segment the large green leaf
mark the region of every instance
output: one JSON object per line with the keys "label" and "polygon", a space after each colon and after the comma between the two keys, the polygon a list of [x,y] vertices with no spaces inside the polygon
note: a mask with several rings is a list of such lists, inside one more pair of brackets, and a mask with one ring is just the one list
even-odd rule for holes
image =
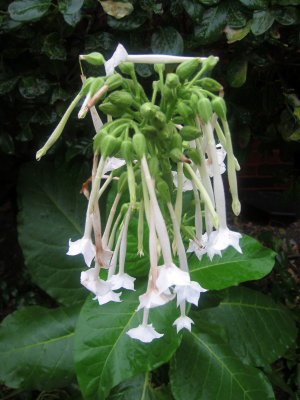
{"label": "large green leaf", "polygon": [[34,281],[50,295],[63,304],[70,305],[85,299],[86,291],[80,284],[80,272],[85,266],[82,256],[71,257],[66,255],[69,239],[76,240],[82,236],[87,202],[84,196],[79,193],[83,182],[89,177],[88,169],[83,165],[75,165],[71,168],[65,167],[54,168],[52,163],[42,161],[41,163],[33,163],[23,166],[20,176],[18,188],[20,213],[19,214],[19,241],[23,251],[25,262]]}
{"label": "large green leaf", "polygon": [[204,287],[208,289],[215,289],[219,290],[228,287],[236,285],[242,282],[261,278],[270,272],[274,264],[276,253],[264,247],[254,239],[248,236],[243,235],[240,243],[243,253],[241,254],[231,247],[222,252],[222,257],[214,256],[212,263],[206,254],[200,262],[194,254],[189,261],[189,265],[192,279],[197,281]]}
{"label": "large green leaf", "polygon": [[109,16],[108,15],[107,22],[108,26],[112,28],[114,30],[126,31],[130,31],[136,29],[142,25],[143,25],[147,18],[147,17],[144,13],[140,12],[135,12],[121,19],[117,19],[113,17]]}
{"label": "large green leaf", "polygon": [[239,0],[240,2],[248,8],[251,9],[267,9],[269,4],[269,0]]}
{"label": "large green leaf", "polygon": [[97,302],[88,297],[81,311],[76,328],[74,347],[75,366],[80,386],[86,400],[104,400],[112,387],[123,381],[140,373],[154,369],[168,361],[179,345],[181,337],[177,335],[176,330],[172,325],[177,316],[178,312],[174,301],[162,307],[151,309],[149,320],[153,325],[157,332],[165,334],[162,338],[154,340],[150,343],[144,343],[130,338],[126,333],[130,329],[138,326],[142,320],[143,311],[135,312],[138,305],[138,296],[145,290],[145,286],[137,284],[137,292],[125,291],[120,298],[124,301],[118,304],[108,303],[100,307]]}
{"label": "large green leaf", "polygon": [[271,385],[261,371],[255,368],[244,365],[236,356],[230,348],[217,336],[213,332],[207,333],[199,332],[192,330],[192,333],[186,332],[183,336],[182,342],[171,362],[170,377],[171,385],[173,394],[176,400],[206,400],[210,399],[217,400],[274,400],[274,396]]}
{"label": "large green leaf", "polygon": [[198,0],[182,0],[182,4],[184,8],[187,13],[191,18],[194,22],[199,23],[203,14],[204,10],[204,7],[200,4],[199,4]]}
{"label": "large green leaf", "polygon": [[300,20],[300,12],[299,8],[293,7],[285,7],[283,8],[279,8],[275,10],[274,9],[274,13],[276,21],[283,25],[289,25],[298,24]]}
{"label": "large green leaf", "polygon": [[221,35],[226,24],[227,8],[224,4],[220,4],[219,6],[215,7],[211,7],[206,10],[203,15],[202,19],[199,23],[199,25],[195,25],[194,32],[195,38],[198,44],[203,45],[209,44],[219,39]]}
{"label": "large green leaf", "polygon": [[207,323],[215,324],[224,329],[226,336],[226,341],[238,356],[246,363],[255,366],[264,366],[269,364],[284,355],[287,349],[296,341],[297,330],[288,310],[277,304],[270,297],[244,287],[238,287],[236,288],[230,288],[221,293],[222,299],[218,306],[204,310],[195,313],[196,318],[201,318],[197,322],[201,327],[201,320]]}
{"label": "large green leaf", "polygon": [[263,10],[259,11],[255,11],[253,14],[253,17],[251,25],[251,29],[252,33],[256,36],[260,35],[267,31],[272,25],[275,19],[274,14],[271,10]]}
{"label": "large green leaf", "polygon": [[154,53],[163,54],[180,55],[183,53],[184,45],[182,37],[177,30],[172,27],[168,27],[164,28],[161,28],[157,31],[153,33],[151,40],[151,48]]}
{"label": "large green leaf", "polygon": [[4,319],[0,326],[0,380],[9,387],[27,389],[47,390],[64,386],[71,382],[75,375],[73,363],[73,342],[74,330],[79,310],[79,307],[50,309],[38,306],[24,308],[13,313]]}
{"label": "large green leaf", "polygon": [[247,78],[247,74],[248,64],[247,60],[243,57],[238,57],[233,59],[230,63],[227,68],[227,80],[230,86],[233,87],[238,87],[242,86],[245,82]]}
{"label": "large green leaf", "polygon": [[247,21],[247,13],[246,15],[245,9],[238,0],[231,0],[228,4],[227,23],[230,27],[235,29],[244,27],[246,25]]}
{"label": "large green leaf", "polygon": [[11,18],[16,21],[30,21],[42,17],[48,10],[52,2],[48,0],[18,0],[11,3],[8,8],[8,11]]}
{"label": "large green leaf", "polygon": [[73,14],[79,11],[81,8],[84,2],[84,0],[58,0],[58,6],[59,10],[63,15],[68,14],[68,15]]}

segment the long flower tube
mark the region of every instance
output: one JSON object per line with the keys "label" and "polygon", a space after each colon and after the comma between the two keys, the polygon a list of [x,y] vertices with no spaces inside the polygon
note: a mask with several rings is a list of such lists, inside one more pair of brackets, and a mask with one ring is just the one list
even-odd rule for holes
{"label": "long flower tube", "polygon": [[104,231],[102,240],[104,248],[105,247],[106,247],[108,243],[109,237],[110,232],[112,224],[117,208],[118,205],[122,194],[121,192],[118,192],[115,198],[111,208],[110,211],[106,224],[105,230]]}

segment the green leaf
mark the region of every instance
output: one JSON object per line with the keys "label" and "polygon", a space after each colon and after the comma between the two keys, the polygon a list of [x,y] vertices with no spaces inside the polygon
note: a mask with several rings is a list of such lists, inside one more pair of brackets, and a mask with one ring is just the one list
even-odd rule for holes
{"label": "green leaf", "polygon": [[17,83],[20,78],[19,76],[12,77],[8,78],[5,74],[1,74],[0,81],[0,95],[3,95],[10,92],[12,90],[13,90]]}
{"label": "green leaf", "polygon": [[204,11],[204,7],[196,0],[182,0],[182,4],[184,8],[187,13],[191,18],[194,22],[199,23],[202,17]]}
{"label": "green leaf", "polygon": [[298,24],[300,20],[300,10],[295,7],[284,7],[286,8],[275,9],[274,12],[275,18],[277,22],[283,25],[289,25]]}
{"label": "green leaf", "polygon": [[142,372],[149,371],[160,366],[169,360],[179,345],[182,336],[176,334],[176,329],[172,325],[178,314],[175,302],[171,302],[162,307],[151,309],[149,319],[157,332],[165,334],[162,338],[154,340],[150,343],[144,343],[130,338],[126,333],[130,329],[138,326],[142,321],[143,311],[135,312],[138,305],[138,297],[145,289],[145,285],[136,284],[136,292],[124,291],[121,298],[123,302],[116,304],[110,303],[100,306],[90,297],[86,300],[79,317],[76,329],[74,347],[75,368],[81,389],[86,400],[104,400],[109,393],[110,389],[119,383]]}
{"label": "green leaf", "polygon": [[69,15],[77,13],[81,8],[84,2],[84,0],[58,0],[58,8],[60,12],[64,15],[66,14]]}
{"label": "green leaf", "polygon": [[128,2],[112,1],[104,0],[106,1],[99,1],[105,13],[116,18],[116,19],[120,19],[130,14],[134,9],[133,5],[132,4]]}
{"label": "green leaf", "polygon": [[217,4],[220,3],[220,0],[199,0],[200,2],[201,3],[208,6],[212,6]]}
{"label": "green leaf", "polygon": [[138,28],[142,25],[143,25],[147,18],[147,17],[144,13],[140,13],[136,12],[119,20],[114,18],[110,16],[108,16],[107,21],[108,26],[113,29],[115,30],[126,31],[130,31]]}
{"label": "green leaf", "polygon": [[247,15],[245,12],[245,8],[237,1],[239,0],[233,0],[228,3],[227,23],[230,27],[234,29],[241,28],[245,26],[247,22]]}
{"label": "green leaf", "polygon": [[146,64],[136,64],[135,67],[136,72],[139,76],[143,77],[147,77],[151,76],[154,72],[154,69],[152,65]]}
{"label": "green leaf", "polygon": [[163,54],[180,55],[183,53],[184,45],[182,37],[177,30],[172,27],[166,27],[164,28],[160,28],[158,31],[154,32],[151,38],[151,48],[154,53],[159,54]]}
{"label": "green leaf", "polygon": [[13,313],[4,319],[0,326],[0,379],[6,386],[14,388],[46,390],[65,386],[74,379],[73,354],[72,356],[74,331],[79,309],[79,307],[50,309],[38,306],[24,308]]}
{"label": "green leaf", "polygon": [[240,2],[248,8],[251,9],[267,9],[269,4],[269,0],[239,0]]}
{"label": "green leaf", "polygon": [[30,76],[28,77],[22,78],[19,84],[19,91],[22,96],[27,99],[32,99],[40,96],[43,95],[49,90],[50,86],[49,82],[47,80],[33,77],[34,76]]}
{"label": "green leaf", "polygon": [[234,400],[274,400],[275,398],[270,384],[262,372],[255,368],[244,365],[236,356],[230,348],[217,336],[213,332],[207,333],[193,331],[190,333],[186,331],[183,336],[182,343],[171,361],[170,378],[171,386],[173,394],[176,400],[204,400],[211,399]]}
{"label": "green leaf", "polygon": [[281,5],[285,6],[284,5],[288,6],[293,5],[300,5],[300,0],[272,0],[272,4],[277,5]]}
{"label": "green leaf", "polygon": [[262,11],[264,10],[260,11],[254,11],[251,25],[251,29],[252,33],[256,36],[260,35],[267,31],[272,25],[275,19],[274,14],[271,10]]}
{"label": "green leaf", "polygon": [[201,320],[221,327],[226,332],[226,342],[241,359],[247,364],[255,366],[265,366],[270,364],[284,355],[287,349],[294,344],[297,334],[297,330],[294,322],[291,317],[290,313],[287,309],[276,303],[269,297],[258,292],[244,287],[239,287],[235,288],[230,288],[218,294],[223,298],[217,307],[211,308],[195,313],[200,317],[200,321],[195,319],[196,324],[201,324]]}
{"label": "green leaf", "polygon": [[42,17],[48,10],[51,4],[51,1],[45,0],[18,0],[11,3],[8,8],[8,11],[11,19],[22,22],[34,20]]}
{"label": "green leaf", "polygon": [[74,27],[81,19],[82,17],[81,12],[80,10],[72,14],[64,14],[63,16],[66,23]]}
{"label": "green leaf", "polygon": [[46,36],[46,37],[43,44],[42,50],[50,59],[55,60],[66,60],[66,50],[62,43],[61,42],[59,34],[57,32],[53,32]]}
{"label": "green leaf", "polygon": [[21,170],[18,188],[20,213],[18,219],[19,242],[22,248],[27,267],[35,283],[58,301],[65,305],[71,305],[77,302],[81,302],[85,299],[86,291],[80,284],[80,273],[84,268],[84,262],[82,256],[67,256],[68,246],[68,241],[71,237],[73,241],[82,237],[87,203],[85,197],[79,193],[83,182],[89,177],[89,173],[85,165],[78,165],[53,168],[53,163],[43,162],[24,165]]}
{"label": "green leaf", "polygon": [[237,41],[239,41],[246,37],[249,32],[250,32],[251,28],[251,23],[249,20],[249,22],[244,28],[238,29],[233,29],[228,26],[224,29],[225,35],[226,33],[227,43],[230,44],[231,44]]}
{"label": "green leaf", "polygon": [[246,59],[242,57],[238,57],[233,59],[228,66],[227,71],[227,80],[230,86],[233,87],[238,87],[242,86],[245,82],[247,77],[247,71],[248,63]]}
{"label": "green leaf", "polygon": [[195,26],[194,31],[195,39],[199,45],[204,45],[209,44],[217,41],[220,37],[226,24],[227,9],[224,4],[220,4],[220,5],[216,7],[212,7],[206,10],[203,15],[202,19],[199,24]]}
{"label": "green leaf", "polygon": [[205,289],[214,289],[219,290],[231,286],[237,285],[242,282],[261,278],[270,272],[274,264],[276,253],[264,247],[254,239],[243,234],[240,243],[243,253],[241,254],[231,247],[222,252],[222,257],[214,256],[212,263],[206,254],[200,262],[195,255],[188,261],[191,273],[191,278],[199,282]]}

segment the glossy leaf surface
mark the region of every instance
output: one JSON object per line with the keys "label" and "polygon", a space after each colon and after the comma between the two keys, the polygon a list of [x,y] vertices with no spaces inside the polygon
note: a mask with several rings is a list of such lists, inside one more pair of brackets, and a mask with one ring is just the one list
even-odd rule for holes
{"label": "glossy leaf surface", "polygon": [[74,378],[73,353],[72,355],[74,330],[79,310],[79,307],[50,309],[38,306],[24,308],[9,315],[0,325],[0,380],[10,387],[14,388],[47,390],[64,386],[71,382]]}
{"label": "glossy leaf surface", "polygon": [[51,1],[45,0],[39,1],[41,0],[18,0],[11,3],[8,8],[8,11],[11,19],[22,22],[34,20],[42,17],[48,10],[51,4]]}
{"label": "glossy leaf surface", "polygon": [[244,365],[236,356],[228,345],[227,345],[217,336],[213,332],[207,333],[192,330],[191,334],[186,331],[183,336],[182,343],[171,361],[170,378],[172,390],[174,396],[176,400],[205,400],[209,399],[220,400],[275,400],[271,385],[261,371],[255,368]]}
{"label": "glossy leaf surface", "polygon": [[206,254],[200,262],[195,255],[188,261],[192,279],[197,281],[205,288],[219,290],[231,286],[237,285],[242,282],[261,278],[270,272],[274,264],[276,253],[264,247],[253,238],[244,235],[240,241],[240,245],[243,251],[243,255],[239,253],[231,247],[222,252],[222,257],[214,256],[212,263]]}
{"label": "glossy leaf surface", "polygon": [[203,15],[201,20],[198,25],[195,25],[194,31],[195,39],[199,45],[204,45],[209,44],[219,39],[225,26],[226,22],[227,8],[221,4],[216,7],[211,7],[206,10]]}
{"label": "glossy leaf surface", "polygon": [[201,320],[207,323],[216,324],[225,331],[226,337],[226,341],[238,356],[246,363],[255,366],[264,366],[270,364],[285,354],[286,350],[296,341],[297,330],[288,310],[277,304],[270,297],[244,287],[238,287],[236,288],[230,288],[219,294],[224,297],[217,307],[207,309],[196,313],[200,319],[196,324],[201,327]]}
{"label": "glossy leaf surface", "polygon": [[182,55],[184,47],[183,39],[177,30],[171,27],[167,27],[165,28],[153,33],[151,40],[151,48],[153,53],[162,54],[171,54]]}
{"label": "glossy leaf surface", "polygon": [[151,309],[148,323],[152,323],[156,331],[165,335],[161,338],[154,340],[150,343],[144,343],[138,340],[131,339],[126,333],[129,329],[137,327],[142,321],[143,311],[135,312],[138,305],[138,295],[142,294],[146,287],[137,284],[137,292],[124,291],[121,297],[122,302],[117,304],[113,303],[108,303],[100,307],[97,302],[88,297],[81,311],[76,328],[75,343],[75,366],[80,386],[86,400],[104,400],[114,386],[123,381],[140,373],[154,369],[168,361],[176,350],[180,342],[181,336],[176,334],[176,330],[172,325],[179,313],[174,301],[162,307]]}
{"label": "glossy leaf surface", "polygon": [[52,164],[44,161],[38,164],[28,164],[24,166],[21,172],[18,189],[19,195],[19,241],[23,251],[26,265],[35,283],[58,301],[65,305],[71,305],[75,303],[84,301],[86,294],[86,290],[80,286],[80,273],[85,267],[82,255],[72,257],[67,255],[69,239],[76,240],[82,237],[87,203],[85,198],[80,192],[82,184],[89,176],[88,169],[83,166],[79,167],[78,165],[73,168],[62,167],[55,169]]}
{"label": "glossy leaf surface", "polygon": [[261,10],[263,11],[256,11],[253,13],[253,17],[251,25],[251,30],[254,35],[260,35],[267,31],[272,25],[275,19],[274,14],[271,10],[265,10],[267,11]]}

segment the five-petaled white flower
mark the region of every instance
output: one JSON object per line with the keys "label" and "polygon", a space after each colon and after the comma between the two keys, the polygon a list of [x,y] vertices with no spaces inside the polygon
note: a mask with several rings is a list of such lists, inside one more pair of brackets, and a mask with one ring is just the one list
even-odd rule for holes
{"label": "five-petaled white flower", "polygon": [[152,342],[152,340],[157,339],[163,336],[164,335],[157,332],[156,332],[152,325],[153,324],[140,324],[138,327],[130,329],[130,330],[126,332],[131,338],[140,340],[141,341],[147,343]]}
{"label": "five-petaled white flower", "polygon": [[191,324],[194,324],[193,320],[185,315],[182,315],[174,321],[173,325],[176,325],[177,331],[177,333],[182,329],[184,328],[190,331],[191,331]]}
{"label": "five-petaled white flower", "polygon": [[137,311],[138,311],[143,308],[147,308],[148,309],[157,307],[163,305],[167,303],[175,297],[175,295],[172,295],[168,289],[166,293],[159,293],[157,289],[153,288],[148,290],[145,294],[139,296],[139,299],[140,303],[137,309]]}
{"label": "five-petaled white flower", "polygon": [[199,260],[201,260],[203,255],[207,252],[206,248],[208,240],[208,238],[207,233],[204,233],[201,240],[195,239],[190,239],[189,244],[189,246],[187,250],[186,249],[187,253],[194,252]]}
{"label": "five-petaled white flower", "polygon": [[110,285],[111,283],[112,290],[119,290],[117,289],[124,288],[130,290],[135,290],[134,287],[134,282],[136,278],[132,277],[129,275],[125,273],[119,272],[118,274],[112,275],[109,279]]}
{"label": "five-petaled white flower", "polygon": [[156,286],[160,294],[161,293],[166,292],[169,288],[175,285],[188,285],[190,282],[190,278],[188,273],[180,269],[174,264],[173,263],[170,265],[162,265],[158,267],[158,277],[156,282]]}
{"label": "five-petaled white flower", "polygon": [[95,257],[96,253],[96,249],[90,238],[86,237],[83,237],[74,242],[72,242],[70,238],[69,243],[69,249],[67,253],[67,255],[74,256],[74,255],[83,254],[84,259],[87,266],[90,267],[92,261]]}
{"label": "five-petaled white flower", "polygon": [[177,306],[184,301],[186,301],[195,305],[198,306],[198,303],[201,292],[206,292],[207,290],[201,287],[199,283],[195,281],[191,281],[188,285],[175,286],[174,291],[177,295]]}
{"label": "five-petaled white flower", "polygon": [[232,231],[228,227],[224,228],[220,228],[219,230],[211,232],[208,239],[207,248],[207,253],[211,261],[213,259],[214,255],[218,255],[222,257],[221,251],[225,249],[230,246],[234,247],[237,252],[242,253],[242,250],[239,244],[239,241],[242,236],[240,233]]}

